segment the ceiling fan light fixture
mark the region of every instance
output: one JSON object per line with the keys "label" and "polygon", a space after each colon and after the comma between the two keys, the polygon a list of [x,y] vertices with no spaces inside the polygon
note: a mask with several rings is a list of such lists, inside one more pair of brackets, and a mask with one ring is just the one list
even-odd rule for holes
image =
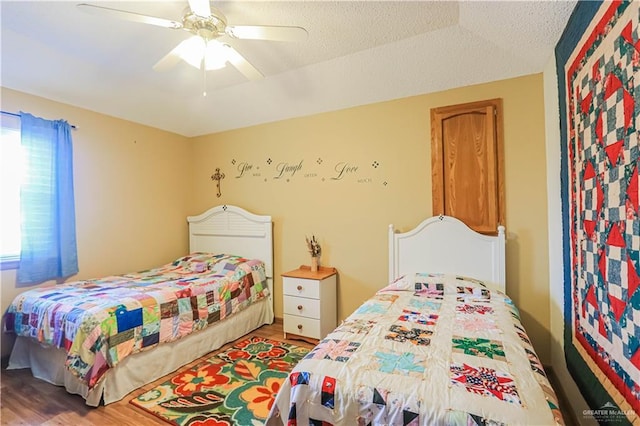
{"label": "ceiling fan light fixture", "polygon": [[178,49],[178,54],[186,63],[200,70],[203,58],[205,62],[205,70],[211,70],[220,69],[226,66],[228,60],[227,53],[222,44],[214,40],[207,41],[203,38],[198,36],[193,36],[181,43]]}
{"label": "ceiling fan light fixture", "polygon": [[214,70],[224,68],[226,65],[228,60],[227,49],[225,49],[223,44],[215,40],[211,40],[207,43],[204,54],[205,69],[210,70]]}

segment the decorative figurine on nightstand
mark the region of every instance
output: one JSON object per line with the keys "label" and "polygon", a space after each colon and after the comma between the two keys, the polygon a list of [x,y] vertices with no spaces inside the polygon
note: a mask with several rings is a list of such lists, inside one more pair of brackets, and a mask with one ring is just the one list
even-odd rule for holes
{"label": "decorative figurine on nightstand", "polygon": [[314,236],[312,234],[312,238],[305,237],[306,242],[307,244],[308,250],[311,256],[311,271],[316,272],[318,271],[319,259],[321,252],[321,247]]}

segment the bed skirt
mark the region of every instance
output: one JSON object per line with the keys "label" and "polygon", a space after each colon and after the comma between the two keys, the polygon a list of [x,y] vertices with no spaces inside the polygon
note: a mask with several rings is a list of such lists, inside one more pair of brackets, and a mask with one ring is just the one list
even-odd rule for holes
{"label": "bed skirt", "polygon": [[274,314],[270,296],[227,318],[216,324],[176,341],[157,346],[152,349],[128,356],[114,368],[107,371],[104,378],[91,391],[64,367],[66,356],[64,349],[48,347],[25,337],[18,337],[13,348],[7,369],[30,368],[34,377],[59,386],[64,386],[69,393],[81,395],[89,406],[98,406],[102,400],[105,405],[123,399],[127,394],[176,370],[182,366],[262,326],[273,322]]}

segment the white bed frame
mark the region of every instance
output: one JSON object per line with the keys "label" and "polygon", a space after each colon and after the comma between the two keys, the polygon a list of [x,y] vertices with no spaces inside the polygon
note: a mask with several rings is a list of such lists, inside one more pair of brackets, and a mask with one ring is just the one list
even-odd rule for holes
{"label": "white bed frame", "polygon": [[426,219],[414,229],[404,233],[398,233],[393,225],[389,225],[389,282],[407,273],[424,272],[455,274],[478,279],[484,282],[491,288],[506,292],[505,259],[505,227],[498,226],[498,236],[488,236],[475,232],[458,219],[447,216],[439,216]]}
{"label": "white bed frame", "polygon": [[8,369],[31,368],[33,376],[53,384],[65,387],[68,392],[81,395],[89,406],[98,406],[102,401],[105,405],[122,399],[129,393],[174,371],[186,364],[274,320],[273,301],[273,242],[271,217],[252,214],[238,207],[226,205],[213,208],[200,215],[188,217],[189,227],[190,252],[197,251],[238,255],[249,258],[262,259],[265,263],[270,296],[223,320],[195,333],[172,342],[161,344],[151,349],[128,356],[114,368],[107,371],[102,381],[91,390],[77,379],[64,367],[66,352],[62,349],[43,346],[33,340],[23,337],[17,338],[10,357]]}
{"label": "white bed frame", "polygon": [[273,228],[271,216],[253,214],[239,207],[230,205],[216,206],[198,216],[188,216],[190,252],[200,252],[236,254],[246,258],[263,260],[268,281],[270,303],[273,307],[273,281],[274,277],[273,252]]}

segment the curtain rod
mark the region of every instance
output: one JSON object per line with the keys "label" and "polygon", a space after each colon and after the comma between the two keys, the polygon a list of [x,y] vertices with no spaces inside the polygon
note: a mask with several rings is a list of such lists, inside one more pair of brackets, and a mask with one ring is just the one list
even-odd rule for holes
{"label": "curtain rod", "polygon": [[[0,110],[0,113],[7,115],[15,116],[16,117],[20,117],[20,114],[6,111],[2,110]],[[78,128],[74,125],[70,125],[70,126],[72,129],[76,129]]]}

